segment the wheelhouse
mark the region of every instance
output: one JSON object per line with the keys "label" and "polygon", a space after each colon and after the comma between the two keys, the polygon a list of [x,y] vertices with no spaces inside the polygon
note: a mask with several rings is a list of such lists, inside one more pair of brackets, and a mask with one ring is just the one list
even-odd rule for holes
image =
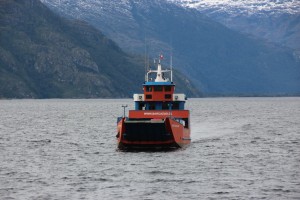
{"label": "wheelhouse", "polygon": [[145,84],[143,84],[143,89],[144,93],[142,94],[134,94],[135,108],[135,110],[184,110],[186,98],[184,94],[176,94],[174,93],[175,89],[175,85],[171,82],[145,82]]}

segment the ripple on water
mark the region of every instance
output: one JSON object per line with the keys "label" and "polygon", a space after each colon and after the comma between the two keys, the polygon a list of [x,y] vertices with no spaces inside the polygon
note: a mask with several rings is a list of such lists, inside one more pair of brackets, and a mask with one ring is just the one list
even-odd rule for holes
{"label": "ripple on water", "polygon": [[186,199],[294,199],[300,198],[300,150],[299,146],[300,136],[299,118],[300,114],[300,98],[218,98],[216,99],[192,99],[187,102],[187,106],[191,109],[192,126],[192,143],[187,149],[167,152],[125,152],[116,150],[115,132],[116,118],[110,114],[122,115],[121,104],[127,104],[133,109],[131,100],[23,100],[1,101],[0,106],[0,196],[4,199]]}

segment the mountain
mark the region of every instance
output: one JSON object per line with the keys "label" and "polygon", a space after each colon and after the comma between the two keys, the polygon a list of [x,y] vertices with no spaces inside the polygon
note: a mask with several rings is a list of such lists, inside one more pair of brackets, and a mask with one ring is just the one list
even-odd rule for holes
{"label": "mountain", "polygon": [[292,48],[300,55],[300,4],[298,0],[254,0],[245,1],[243,0],[217,0],[213,1],[207,0],[168,0],[184,7],[192,8],[196,8],[202,13],[232,29],[236,30],[262,38],[268,41],[273,42]]}
{"label": "mountain", "polygon": [[166,1],[155,0],[151,1],[143,0],[127,0],[119,1],[103,0],[99,1],[95,0],[62,0],[58,1],[42,0],[50,9],[64,16],[84,20],[102,31],[119,44],[121,48],[136,53],[142,53],[146,50],[151,56],[160,52],[169,52],[173,49],[174,66],[186,74],[205,95],[274,95],[300,95],[300,65],[299,58],[289,49],[247,36],[232,30],[202,14],[194,9],[188,9]]}
{"label": "mountain", "polygon": [[[92,98],[99,97],[106,98],[131,97],[134,92],[142,92],[140,88],[143,82],[144,72],[144,61],[142,57],[129,55],[120,49],[113,41],[109,39],[98,30],[84,22],[77,20],[68,20],[61,17],[51,11],[43,4],[37,0],[2,0],[0,3],[0,98]],[[175,72],[175,82],[180,85],[177,89],[180,91],[184,91],[190,96],[199,96],[200,92],[190,83],[186,77],[182,76],[179,72]]]}

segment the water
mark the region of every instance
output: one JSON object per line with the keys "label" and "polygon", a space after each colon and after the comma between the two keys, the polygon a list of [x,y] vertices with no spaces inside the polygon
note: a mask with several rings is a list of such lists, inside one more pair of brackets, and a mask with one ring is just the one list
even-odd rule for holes
{"label": "water", "polygon": [[168,152],[121,152],[116,150],[116,117],[122,114],[121,104],[128,104],[131,109],[133,104],[130,100],[0,100],[0,199],[138,199],[300,199],[300,98],[217,98],[215,99],[192,99],[188,101],[187,107],[191,109],[192,127],[192,143],[187,149]]}

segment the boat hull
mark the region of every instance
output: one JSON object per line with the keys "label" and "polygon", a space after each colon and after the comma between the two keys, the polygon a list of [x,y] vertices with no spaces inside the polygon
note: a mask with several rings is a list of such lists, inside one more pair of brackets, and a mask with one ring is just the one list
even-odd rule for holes
{"label": "boat hull", "polygon": [[190,144],[191,141],[190,136],[190,130],[182,124],[174,119],[170,118],[161,119],[157,120],[130,120],[123,117],[118,123],[118,132],[117,136],[118,142],[118,148],[122,150],[139,149],[152,149],[156,150],[175,149],[182,148]]}

